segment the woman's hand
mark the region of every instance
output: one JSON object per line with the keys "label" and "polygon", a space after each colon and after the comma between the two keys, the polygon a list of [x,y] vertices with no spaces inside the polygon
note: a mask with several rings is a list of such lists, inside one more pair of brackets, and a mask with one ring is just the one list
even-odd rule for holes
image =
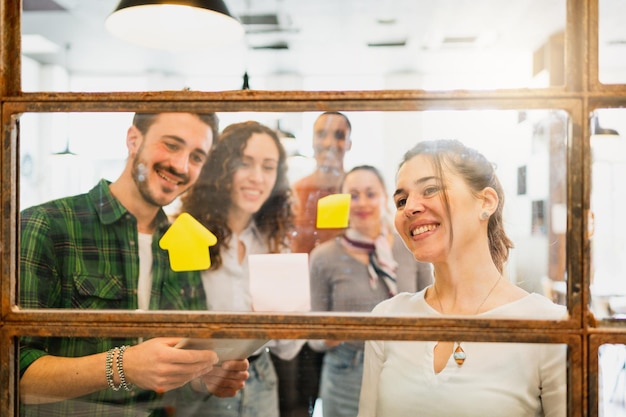
{"label": "woman's hand", "polygon": [[209,372],[200,378],[210,393],[221,398],[234,396],[240,389],[244,387],[246,381],[249,376],[248,369],[250,364],[246,358],[242,360],[232,360],[223,362],[221,365],[216,366]]}

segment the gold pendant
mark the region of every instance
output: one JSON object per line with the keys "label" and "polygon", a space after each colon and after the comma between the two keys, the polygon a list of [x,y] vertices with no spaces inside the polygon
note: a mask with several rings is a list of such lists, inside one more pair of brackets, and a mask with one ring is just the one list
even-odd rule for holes
{"label": "gold pendant", "polygon": [[459,366],[463,365],[464,362],[466,358],[466,354],[465,353],[461,347],[460,343],[458,343],[456,348],[453,354],[453,357],[455,361]]}

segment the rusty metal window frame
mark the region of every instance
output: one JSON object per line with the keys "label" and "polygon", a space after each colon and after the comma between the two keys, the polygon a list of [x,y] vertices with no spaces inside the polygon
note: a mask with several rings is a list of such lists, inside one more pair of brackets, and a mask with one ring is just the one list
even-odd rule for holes
{"label": "rusty metal window frame", "polygon": [[[22,93],[20,85],[20,3],[6,0],[0,3],[0,118],[2,122],[2,145],[0,149],[0,394],[0,415],[17,415],[17,340],[22,335],[72,336],[179,336],[257,338],[320,338],[410,340],[456,340],[500,342],[562,343],[568,345],[568,407],[570,416],[598,416],[598,348],[605,343],[626,343],[626,323],[613,320],[595,321],[586,308],[589,304],[590,246],[585,233],[590,202],[590,155],[588,115],[595,109],[626,107],[626,85],[604,85],[598,82],[598,0],[568,0],[565,36],[565,84],[561,88],[501,90],[491,92],[399,90],[332,92],[281,91],[277,92],[247,91],[215,93],[193,92],[109,93]],[[558,109],[566,111],[570,119],[567,147],[567,204],[566,267],[568,275],[567,302],[570,318],[564,321],[531,321],[423,319],[361,316],[357,314],[316,314],[297,315],[193,313],[189,312],[135,313],[116,311],[95,311],[21,310],[16,306],[19,191],[18,143],[14,127],[18,116],[24,112],[103,112],[180,110],[185,111],[274,111],[293,112],[326,110],[361,111],[402,111],[498,109],[540,109]]]}

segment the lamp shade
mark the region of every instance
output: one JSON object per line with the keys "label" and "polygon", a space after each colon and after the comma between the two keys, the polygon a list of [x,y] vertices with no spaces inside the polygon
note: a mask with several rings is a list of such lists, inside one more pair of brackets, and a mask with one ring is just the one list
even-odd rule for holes
{"label": "lamp shade", "polygon": [[242,39],[244,32],[243,27],[239,21],[231,16],[223,0],[156,0],[152,1],[122,0],[114,11],[106,20],[105,25],[108,31],[118,38],[140,46],[171,51],[190,51],[233,43]]}

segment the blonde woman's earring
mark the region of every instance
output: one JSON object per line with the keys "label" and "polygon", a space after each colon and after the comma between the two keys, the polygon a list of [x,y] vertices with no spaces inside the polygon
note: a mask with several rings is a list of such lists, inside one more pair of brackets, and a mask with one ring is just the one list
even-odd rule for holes
{"label": "blonde woman's earring", "polygon": [[482,212],[481,215],[481,219],[483,220],[487,220],[489,217],[489,213],[487,212]]}

